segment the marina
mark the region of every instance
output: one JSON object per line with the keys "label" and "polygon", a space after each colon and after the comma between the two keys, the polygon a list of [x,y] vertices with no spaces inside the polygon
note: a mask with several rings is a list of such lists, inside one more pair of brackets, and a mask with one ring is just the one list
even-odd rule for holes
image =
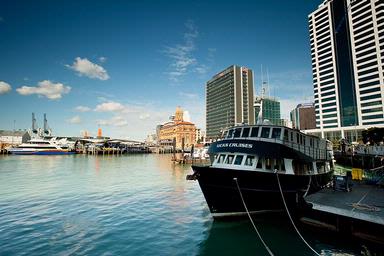
{"label": "marina", "polygon": [[[208,207],[197,183],[185,180],[185,176],[192,173],[190,165],[178,165],[171,162],[172,154],[142,154],[124,155],[119,157],[76,154],[76,155],[37,156],[27,155],[22,156],[8,155],[0,156],[0,225],[2,229],[0,233],[0,250],[4,255],[39,254],[43,250],[49,254],[99,255],[106,252],[115,255],[266,255],[265,249],[256,236],[247,218],[234,221],[217,221],[212,218]],[[265,240],[276,255],[313,255],[296,235],[286,215],[255,216],[254,220]],[[327,255],[359,255],[363,250],[373,254],[382,252],[382,248],[373,246],[361,240],[356,241],[329,233],[323,234],[304,226],[299,226],[303,235],[316,250]]]}
{"label": "marina", "polygon": [[150,1],[87,2],[81,1],[8,1],[0,10],[0,29],[2,56],[0,60],[0,99],[4,109],[0,117],[0,256],[27,255],[154,255],[245,256],[249,255],[288,256],[384,256],[384,0],[246,1],[241,2],[204,0]]}

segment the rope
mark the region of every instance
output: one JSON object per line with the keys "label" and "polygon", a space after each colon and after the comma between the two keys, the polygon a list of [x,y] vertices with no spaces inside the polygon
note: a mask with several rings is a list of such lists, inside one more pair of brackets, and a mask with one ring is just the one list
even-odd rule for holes
{"label": "rope", "polygon": [[252,224],[260,240],[264,246],[267,251],[268,251],[269,255],[274,256],[273,252],[270,249],[264,241],[255,224],[254,223],[252,218],[249,212],[244,200],[238,183],[237,178],[233,178],[236,183],[237,187],[238,190],[243,204],[245,209]]}
{"label": "rope", "polygon": [[353,210],[355,209],[369,211],[374,212],[378,212],[381,210],[378,207],[369,205],[367,204],[355,203],[351,203],[353,204],[348,204],[348,205],[353,207],[352,211]]}
{"label": "rope", "polygon": [[307,194],[309,191],[311,184],[311,180],[312,176],[310,176],[308,186],[306,191],[304,195],[303,194],[304,199],[307,195]]}
{"label": "rope", "polygon": [[302,240],[308,247],[310,249],[317,255],[319,256],[322,254],[320,254],[315,250],[311,247],[301,234],[297,228],[291,216],[286,203],[282,190],[280,182],[278,173],[276,172],[277,179],[279,188],[282,198],[286,211],[293,226],[299,236]]}

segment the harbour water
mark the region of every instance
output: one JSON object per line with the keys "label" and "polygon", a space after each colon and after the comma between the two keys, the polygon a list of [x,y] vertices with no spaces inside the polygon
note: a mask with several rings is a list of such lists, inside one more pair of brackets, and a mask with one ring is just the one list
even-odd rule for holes
{"label": "harbour water", "polygon": [[[152,155],[99,156],[80,155],[66,156],[0,156],[0,255],[267,255],[265,250],[248,220],[232,221],[213,221],[197,182],[187,181],[184,176],[191,173],[190,166],[172,164],[170,155]],[[254,219],[265,241],[276,255],[314,255],[305,246],[294,231],[287,218],[283,216],[278,218],[263,217]],[[325,255],[370,255],[374,253],[381,255],[379,250],[359,242],[312,230],[303,230],[304,236],[315,249]]]}

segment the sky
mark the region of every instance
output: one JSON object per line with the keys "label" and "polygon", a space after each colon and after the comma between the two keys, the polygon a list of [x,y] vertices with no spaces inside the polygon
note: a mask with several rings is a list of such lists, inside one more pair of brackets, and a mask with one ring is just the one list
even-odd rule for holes
{"label": "sky", "polygon": [[35,113],[39,127],[43,126],[43,113],[47,114],[48,123],[55,136],[80,136],[85,130],[95,137],[98,127],[102,128],[104,137],[144,140],[148,134],[155,133],[156,125],[166,122],[178,106],[188,112],[191,120],[200,128],[205,129],[205,83],[216,74],[233,64],[247,67],[253,70],[256,94],[261,94],[261,69],[269,77],[270,95],[278,98],[281,102],[282,118],[289,118],[289,112],[299,103],[312,101],[313,93],[308,24],[307,20],[308,14],[315,10],[321,1],[296,0],[292,1],[275,0],[265,1],[174,0],[106,1],[97,0],[69,1],[34,1],[0,0],[0,130],[27,129],[31,127],[31,113]]}

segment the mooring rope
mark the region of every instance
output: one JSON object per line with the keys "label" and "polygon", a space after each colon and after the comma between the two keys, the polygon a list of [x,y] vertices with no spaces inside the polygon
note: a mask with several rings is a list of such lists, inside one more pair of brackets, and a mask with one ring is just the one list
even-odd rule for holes
{"label": "mooring rope", "polygon": [[309,191],[311,184],[311,180],[312,176],[310,176],[309,181],[309,183],[306,191],[304,195],[303,194],[304,199],[307,195],[307,194]]}
{"label": "mooring rope", "polygon": [[241,199],[245,209],[252,224],[260,240],[264,246],[267,251],[268,251],[269,255],[274,256],[273,252],[270,249],[264,241],[261,235],[253,221],[253,220],[250,214],[246,205],[243,197],[238,183],[237,178],[233,178],[233,179],[236,183]]}
{"label": "mooring rope", "polygon": [[310,249],[317,255],[319,256],[322,254],[320,254],[315,250],[311,247],[301,234],[295,224],[291,216],[286,203],[282,190],[279,178],[279,174],[276,172],[275,171],[277,178],[278,184],[281,195],[286,211],[293,226],[299,236],[302,240],[308,247]]}

